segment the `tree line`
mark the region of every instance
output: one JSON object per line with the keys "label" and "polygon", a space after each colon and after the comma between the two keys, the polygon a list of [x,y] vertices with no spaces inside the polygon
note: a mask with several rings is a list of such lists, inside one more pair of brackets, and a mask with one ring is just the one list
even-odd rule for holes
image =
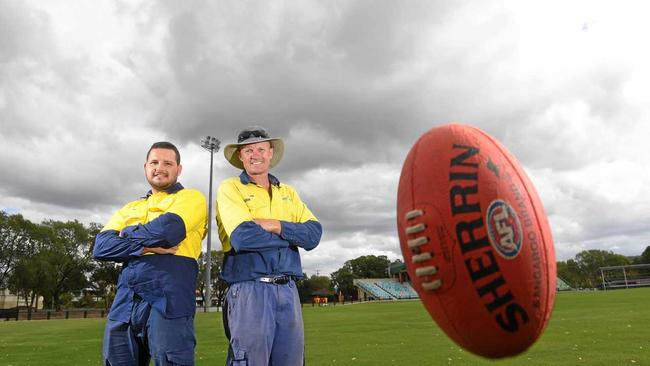
{"label": "tree line", "polygon": [[[95,238],[102,226],[96,223],[84,224],[76,220],[67,222],[47,220],[39,224],[33,223],[19,214],[10,215],[0,210],[0,290],[8,289],[22,300],[30,309],[39,307],[39,297],[43,298],[43,308],[59,310],[72,307],[108,309],[114,298],[121,265],[113,262],[96,261],[92,257],[92,248]],[[218,279],[223,257],[222,251],[211,251],[211,274],[213,293],[216,299],[222,299],[225,287]],[[205,285],[205,260],[202,254],[199,260],[200,275],[197,279],[197,293],[202,298]]]}
{"label": "tree line", "polygon": [[[608,251],[594,249],[581,251],[572,259],[557,262],[557,275],[574,288],[595,288],[602,284],[602,276],[605,275],[605,280],[622,279],[624,275],[622,271],[608,271],[602,274],[599,268],[603,267],[642,264],[650,264],[650,246],[647,246],[641,255],[633,257],[628,257]],[[629,279],[637,277],[646,277],[650,276],[650,268],[632,268],[626,270],[625,276]]]}
{"label": "tree line", "polygon": [[[78,221],[63,221],[46,220],[39,224],[33,223],[19,214],[11,215],[0,210],[0,290],[7,289],[21,298],[31,308],[38,308],[38,300],[42,295],[44,308],[59,310],[64,307],[79,307],[83,308],[100,307],[108,309],[115,295],[115,287],[121,266],[115,263],[95,261],[91,254],[95,236],[101,229],[101,225],[94,223],[85,225]],[[315,292],[341,293],[346,299],[356,299],[357,292],[353,283],[354,279],[388,277],[387,269],[392,262],[385,256],[366,255],[346,261],[343,266],[328,276],[313,275],[305,278],[297,284],[302,301],[308,301]],[[586,250],[579,253],[572,259],[557,262],[557,274],[573,288],[594,288],[602,282],[599,267],[646,263],[650,265],[650,246],[640,255],[632,259],[610,251],[596,250]],[[211,251],[211,282],[212,294],[211,305],[221,306],[226,287],[219,278],[223,257],[223,251]],[[199,276],[197,280],[197,296],[204,297],[205,279],[205,261],[202,254],[199,260]],[[650,276],[650,268],[627,271],[627,276]]]}
{"label": "tree line", "polygon": [[[32,223],[19,214],[10,215],[0,210],[0,289],[8,289],[20,298],[24,299],[29,308],[38,308],[38,297],[43,297],[43,308],[60,310],[64,306],[71,305],[75,293],[82,296],[82,290],[89,288],[102,298],[105,306],[111,301],[111,290],[116,282],[119,274],[119,269],[111,263],[103,263],[92,260],[91,250],[95,235],[100,231],[101,226],[97,224],[85,225],[75,220],[66,222],[51,220],[46,220],[39,224]],[[96,306],[93,296],[80,297],[75,305],[79,307],[92,307]]]}
{"label": "tree line", "polygon": [[[92,248],[95,237],[101,229],[101,225],[96,223],[84,224],[75,220],[66,222],[51,220],[46,220],[39,224],[30,221],[19,214],[9,214],[0,210],[0,290],[8,289],[19,297],[30,309],[39,307],[39,297],[43,298],[43,308],[59,310],[72,307],[87,308],[109,308],[115,295],[115,285],[119,276],[121,265],[111,262],[96,261],[92,257]],[[329,276],[306,276],[297,285],[301,299],[307,302],[315,292],[333,293],[336,289],[349,298],[357,295],[353,283],[354,278],[386,277],[387,269],[390,262],[386,256],[369,255],[360,257],[346,262],[343,267]],[[221,306],[227,285],[219,279],[223,258],[223,251],[212,250],[211,255],[211,272],[212,306]],[[206,264],[203,252],[198,260],[199,268],[199,275],[197,279],[197,296],[205,304],[206,300],[204,297]]]}

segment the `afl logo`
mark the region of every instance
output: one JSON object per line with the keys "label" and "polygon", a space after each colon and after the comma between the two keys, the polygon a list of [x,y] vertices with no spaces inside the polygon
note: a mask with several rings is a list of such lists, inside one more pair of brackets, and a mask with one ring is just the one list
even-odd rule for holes
{"label": "afl logo", "polygon": [[486,216],[487,230],[489,239],[494,248],[506,259],[513,259],[519,254],[522,244],[522,231],[520,223],[516,213],[509,204],[502,200],[498,199],[491,202],[488,208]]}

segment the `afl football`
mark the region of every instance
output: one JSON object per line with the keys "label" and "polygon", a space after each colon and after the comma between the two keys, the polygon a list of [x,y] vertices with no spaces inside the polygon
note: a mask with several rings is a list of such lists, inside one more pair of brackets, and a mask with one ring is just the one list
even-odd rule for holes
{"label": "afl football", "polygon": [[548,322],[553,308],[556,286],[556,263],[550,227],[541,202],[532,183],[514,156],[493,137],[474,127],[462,124],[448,124],[431,129],[419,138],[408,153],[401,172],[397,201],[397,223],[401,249],[412,284],[429,313],[444,332],[456,343],[472,353],[489,358],[514,356],[526,350],[540,337]]}

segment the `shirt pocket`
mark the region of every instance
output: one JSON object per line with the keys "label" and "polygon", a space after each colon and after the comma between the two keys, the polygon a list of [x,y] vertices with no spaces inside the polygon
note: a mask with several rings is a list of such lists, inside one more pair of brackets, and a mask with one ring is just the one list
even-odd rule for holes
{"label": "shirt pocket", "polygon": [[301,210],[302,206],[298,203],[298,204],[292,199],[291,195],[285,193],[280,197],[281,207],[281,211],[279,214],[279,219],[291,222],[299,222],[301,214]]}
{"label": "shirt pocket", "polygon": [[249,198],[247,201],[245,198],[245,203],[253,219],[270,218],[270,209],[269,204],[262,199],[256,198]]}
{"label": "shirt pocket", "polygon": [[135,205],[129,208],[127,213],[127,217],[125,219],[124,227],[145,223],[148,215],[147,206],[143,204],[138,204],[140,205]]}
{"label": "shirt pocket", "polygon": [[157,218],[163,214],[169,211],[171,207],[174,203],[174,197],[168,196],[160,200],[155,201],[151,201],[147,206],[147,222],[151,221]]}

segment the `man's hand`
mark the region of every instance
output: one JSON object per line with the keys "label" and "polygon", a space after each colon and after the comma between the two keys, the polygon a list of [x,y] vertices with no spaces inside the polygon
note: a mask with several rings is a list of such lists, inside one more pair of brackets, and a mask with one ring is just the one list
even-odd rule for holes
{"label": "man's hand", "polygon": [[154,247],[144,247],[142,254],[148,253],[163,254],[170,254],[172,255],[176,253],[179,247],[178,245],[170,248]]}
{"label": "man's hand", "polygon": [[257,224],[261,226],[265,231],[280,235],[281,231],[281,224],[279,220],[271,219],[254,219],[253,221]]}

